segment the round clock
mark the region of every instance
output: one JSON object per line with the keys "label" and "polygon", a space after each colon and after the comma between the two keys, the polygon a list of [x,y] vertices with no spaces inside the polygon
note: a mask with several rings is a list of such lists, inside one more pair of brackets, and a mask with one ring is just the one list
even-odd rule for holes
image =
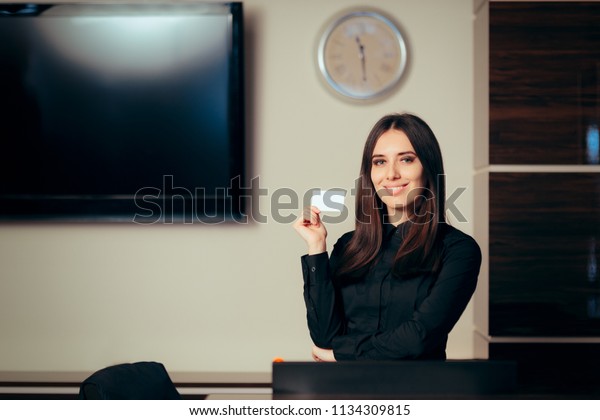
{"label": "round clock", "polygon": [[320,39],[317,51],[317,58],[319,71],[327,85],[336,93],[342,97],[360,101],[368,101],[380,98],[391,92],[398,84],[406,68],[407,60],[407,47],[401,32],[396,24],[389,18],[377,11],[369,10],[354,10],[332,20],[326,27]]}

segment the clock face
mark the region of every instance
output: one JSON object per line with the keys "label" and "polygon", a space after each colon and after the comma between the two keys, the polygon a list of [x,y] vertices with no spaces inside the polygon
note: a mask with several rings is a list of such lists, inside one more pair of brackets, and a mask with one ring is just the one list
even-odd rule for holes
{"label": "clock face", "polygon": [[318,50],[318,57],[319,69],[327,84],[337,93],[345,97],[358,100],[367,100],[380,97],[391,91],[399,82],[406,66],[407,56],[406,46],[402,36],[396,25],[390,20],[379,13],[366,11],[355,11],[347,14],[333,22],[325,31],[321,39]]}

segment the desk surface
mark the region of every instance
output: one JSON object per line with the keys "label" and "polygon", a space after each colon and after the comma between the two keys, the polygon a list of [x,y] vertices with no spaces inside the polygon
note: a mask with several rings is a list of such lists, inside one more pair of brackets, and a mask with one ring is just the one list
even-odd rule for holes
{"label": "desk surface", "polygon": [[[169,372],[172,381],[176,383],[205,384],[238,384],[246,386],[250,384],[261,386],[271,387],[271,372]],[[61,371],[0,371],[0,383],[58,383],[80,383],[93,373],[92,371],[75,371],[71,372]]]}

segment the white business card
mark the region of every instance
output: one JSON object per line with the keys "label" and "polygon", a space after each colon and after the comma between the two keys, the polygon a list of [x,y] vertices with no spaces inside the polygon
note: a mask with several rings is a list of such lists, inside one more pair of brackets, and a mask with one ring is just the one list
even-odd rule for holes
{"label": "white business card", "polygon": [[328,190],[316,190],[311,198],[311,206],[315,206],[322,212],[341,213],[344,207],[345,196],[346,192],[345,190],[337,189],[332,189]]}

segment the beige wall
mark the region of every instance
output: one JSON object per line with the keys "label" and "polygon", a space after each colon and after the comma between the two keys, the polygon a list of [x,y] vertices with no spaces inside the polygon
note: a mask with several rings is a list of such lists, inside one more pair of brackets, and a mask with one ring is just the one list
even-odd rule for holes
{"label": "beige wall", "polygon": [[[299,256],[306,251],[290,225],[273,222],[270,213],[271,192],[285,186],[301,195],[312,187],[352,188],[357,173],[362,146],[369,128],[382,114],[398,111],[415,112],[428,121],[439,138],[445,158],[449,194],[461,186],[468,188],[455,204],[469,222],[453,224],[468,233],[473,231],[473,0],[379,0],[375,1],[319,0],[245,0],[247,43],[250,177],[259,176],[261,187],[269,189],[269,195],[260,199],[260,212],[270,218],[267,224],[151,226],[127,224],[2,224],[0,233],[0,370],[33,371],[90,371],[122,361],[161,360],[170,371],[269,371],[272,358],[278,356],[288,360],[309,360],[311,344],[305,322]],[[383,102],[366,106],[346,103],[330,95],[319,82],[315,68],[314,48],[322,25],[339,10],[368,3],[390,14],[403,26],[408,43],[411,63],[400,90]],[[452,358],[473,358],[473,314],[470,306],[451,335],[448,355]],[[352,220],[329,227],[330,247],[338,236],[352,228]],[[294,209],[281,214],[298,213]]]}

